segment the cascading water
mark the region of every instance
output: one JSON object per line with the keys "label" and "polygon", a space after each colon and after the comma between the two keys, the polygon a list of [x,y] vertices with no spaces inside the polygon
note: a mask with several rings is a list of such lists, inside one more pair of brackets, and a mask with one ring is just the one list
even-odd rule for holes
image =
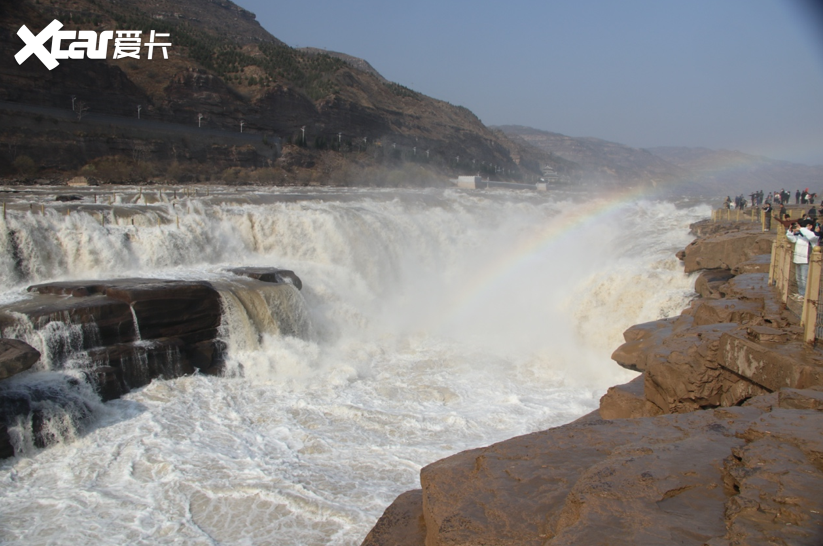
{"label": "cascading water", "polygon": [[[678,313],[692,296],[693,280],[684,275],[673,253],[689,243],[688,224],[708,215],[708,206],[678,207],[666,202],[578,201],[549,193],[360,190],[262,191],[251,188],[211,188],[209,196],[175,201],[168,191],[128,192],[74,206],[69,213],[33,192],[12,203],[2,225],[0,278],[7,289],[0,302],[26,299],[25,285],[50,280],[136,276],[210,281],[220,292],[224,310],[220,333],[226,347],[227,377],[192,376],[153,383],[103,405],[88,391],[86,428],[64,425],[58,444],[41,450],[30,441],[25,455],[0,463],[0,533],[8,544],[86,543],[289,544],[359,544],[386,506],[401,492],[418,487],[419,468],[450,453],[564,423],[594,409],[606,387],[633,377],[608,359],[630,325]],[[237,266],[274,266],[294,270],[303,281],[302,291],[283,283],[265,288],[226,271]],[[66,381],[57,369],[42,381]],[[23,373],[9,384],[26,381]]]}

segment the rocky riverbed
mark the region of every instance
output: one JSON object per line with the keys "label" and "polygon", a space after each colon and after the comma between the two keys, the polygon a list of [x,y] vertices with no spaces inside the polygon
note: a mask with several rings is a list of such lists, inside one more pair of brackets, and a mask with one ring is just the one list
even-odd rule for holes
{"label": "rocky riverbed", "polygon": [[658,545],[662,544],[727,545],[783,544],[819,546],[823,543],[823,373],[823,351],[804,343],[796,311],[786,306],[768,282],[769,255],[775,235],[742,224],[701,222],[692,226],[697,239],[679,254],[687,272],[702,271],[694,287],[699,295],[680,316],[635,326],[624,334],[625,342],[612,356],[619,365],[641,373],[633,382],[611,388],[601,400],[599,410],[570,424],[457,454],[422,468],[419,488],[402,494],[387,509],[364,541],[363,546],[416,545]]}
{"label": "rocky riverbed", "polygon": [[[77,429],[92,412],[80,391],[90,388],[95,390],[103,402],[115,399],[158,378],[169,379],[195,373],[219,375],[223,372],[225,347],[218,334],[224,311],[220,293],[210,282],[140,278],[58,282],[29,286],[30,298],[0,307],[0,329],[8,339],[0,339],[0,458],[14,456],[15,448],[10,428],[23,436],[31,435],[34,446],[43,447],[56,440],[48,422],[68,418]],[[240,267],[228,271],[243,280],[249,290],[270,289],[275,284],[289,291],[302,288],[301,280],[291,271],[274,268]],[[12,381],[20,373],[46,373],[69,370],[74,374],[60,376],[49,384],[35,381]]]}

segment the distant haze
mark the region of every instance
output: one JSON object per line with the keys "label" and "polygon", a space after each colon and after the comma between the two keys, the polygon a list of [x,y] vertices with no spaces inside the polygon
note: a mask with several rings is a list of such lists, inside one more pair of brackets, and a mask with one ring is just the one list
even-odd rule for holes
{"label": "distant haze", "polygon": [[291,46],[327,48],[365,59],[386,78],[436,98],[467,107],[489,125],[520,124],[574,136],[592,136],[641,148],[660,146],[698,146],[731,150],[808,164],[823,164],[823,41],[819,15],[812,0],[631,0],[627,1],[585,0],[486,2],[420,0],[409,4],[374,0],[291,2],[280,0],[235,0],[239,5],[255,13],[259,22],[271,33]]}

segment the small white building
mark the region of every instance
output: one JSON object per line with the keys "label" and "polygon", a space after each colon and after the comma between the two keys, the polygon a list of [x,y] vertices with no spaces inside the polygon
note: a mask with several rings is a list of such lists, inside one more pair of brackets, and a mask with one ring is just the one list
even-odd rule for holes
{"label": "small white building", "polygon": [[479,189],[481,181],[481,176],[458,176],[457,181],[457,187],[465,189]]}

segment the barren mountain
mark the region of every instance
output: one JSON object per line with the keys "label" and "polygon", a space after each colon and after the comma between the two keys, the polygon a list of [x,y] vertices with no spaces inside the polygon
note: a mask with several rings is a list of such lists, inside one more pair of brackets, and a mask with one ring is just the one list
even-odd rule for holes
{"label": "barren mountain", "polygon": [[[23,151],[42,167],[54,147],[65,160],[52,168],[77,169],[100,155],[133,156],[135,147],[144,148],[143,161],[209,161],[210,155],[190,153],[184,140],[165,143],[155,137],[150,143],[115,117],[178,125],[177,133],[193,127],[225,132],[224,140],[234,133],[255,134],[273,148],[280,165],[289,168],[291,159],[298,158],[299,166],[310,166],[334,150],[344,163],[391,168],[409,164],[446,174],[492,174],[503,172],[517,178],[521,171],[497,136],[468,110],[421,94],[396,83],[387,82],[367,64],[347,55],[291,49],[260,27],[253,14],[226,0],[48,0],[24,0],[11,4],[3,2],[0,23],[0,101],[14,104],[14,114],[1,107],[0,144],[11,144],[16,153],[0,152],[0,172],[12,172],[15,159]],[[33,55],[18,66],[13,55],[25,45],[16,33],[25,24],[35,35],[55,18],[63,24],[63,30],[141,30],[147,43],[150,31],[169,34],[168,59],[148,59],[144,49],[140,59],[113,59],[113,42],[105,60],[64,60],[50,72]],[[75,130],[61,122],[48,131],[38,130],[26,115],[53,118],[47,111],[34,112],[31,107],[50,107],[76,114],[78,103],[83,105]],[[257,151],[221,165],[252,168],[271,165],[272,156]],[[104,132],[80,126],[96,119],[98,123],[118,127],[121,133],[118,146],[108,146]],[[302,146],[303,152],[282,154],[281,148],[290,144]],[[94,146],[75,146],[79,137],[94,140]],[[223,142],[220,146],[241,146],[246,144]],[[199,142],[200,149],[208,150],[208,142]],[[74,146],[60,153],[59,147]]]}

